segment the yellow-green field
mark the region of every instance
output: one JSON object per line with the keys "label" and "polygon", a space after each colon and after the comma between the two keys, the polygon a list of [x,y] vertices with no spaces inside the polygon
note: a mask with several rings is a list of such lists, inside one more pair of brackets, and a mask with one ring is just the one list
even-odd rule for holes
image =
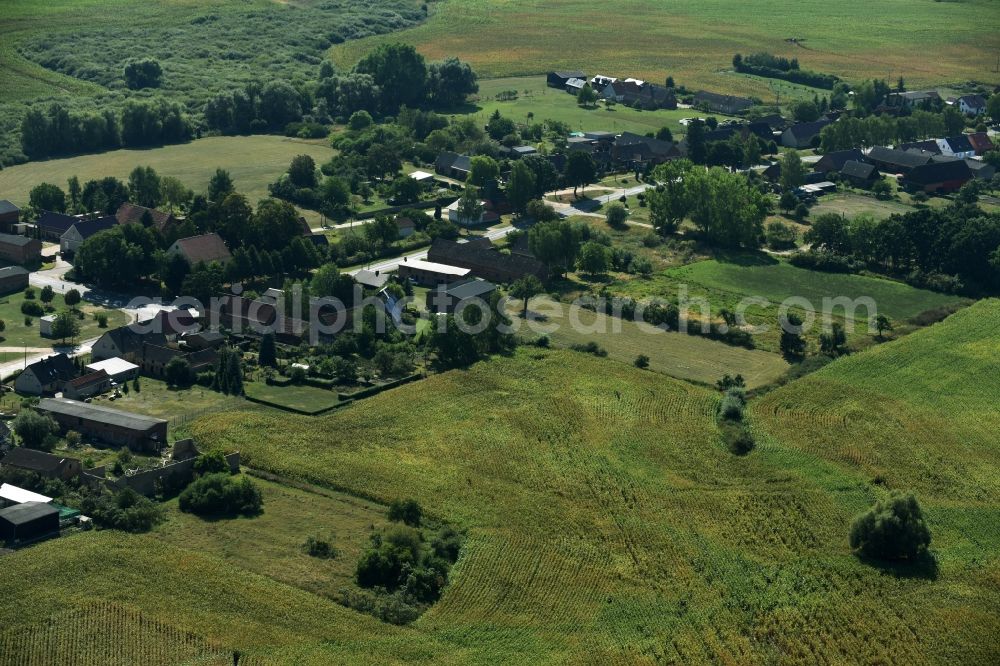
{"label": "yellow-green field", "polygon": [[[684,86],[773,98],[767,82],[730,73],[732,54],[764,50],[799,59],[802,68],[835,74],[852,81],[873,77],[904,77],[912,85],[939,84],[970,80],[997,82],[1000,76],[993,71],[1000,39],[1000,13],[993,1],[939,2],[932,0],[886,0],[878,3],[856,0],[832,3],[821,0],[736,2],[732,0],[683,1],[641,0],[596,3],[585,0],[552,0],[542,3],[532,0],[447,0],[430,4],[432,14],[426,23],[402,32],[335,46],[331,54],[338,65],[349,66],[376,43],[401,39],[414,45],[431,60],[456,55],[469,62],[486,78],[535,74],[553,70],[582,69],[587,72],[641,77],[660,82],[669,74]],[[802,47],[785,42],[793,38],[801,41]]]}
{"label": "yellow-green field", "polygon": [[[381,500],[413,495],[429,513],[466,531],[468,537],[443,598],[409,628],[390,627],[331,603],[306,582],[312,573],[266,561],[299,561],[288,535],[261,546],[267,557],[245,552],[246,544],[268,539],[263,521],[322,526],[323,504],[268,485],[274,515],[207,526],[185,515],[143,537],[91,532],[53,541],[4,557],[0,613],[0,663],[27,663],[40,645],[70,643],[91,654],[104,654],[119,634],[58,629],[60,620],[98,604],[126,607],[163,635],[189,637],[189,651],[207,656],[238,648],[254,663],[648,663],[779,663],[986,664],[1000,659],[995,609],[1000,605],[1000,465],[996,453],[1000,300],[979,303],[941,324],[843,360],[750,404],[751,422],[759,447],[743,458],[726,451],[714,423],[716,392],[586,354],[532,348],[384,393],[320,419],[240,411],[209,416],[194,423],[193,432],[202,446],[241,450],[255,468]],[[846,539],[851,519],[889,489],[915,490],[926,511],[939,570],[933,575],[915,575],[867,566],[851,555]]]}
{"label": "yellow-green field", "polygon": [[216,168],[223,168],[230,172],[238,191],[247,195],[252,203],[267,196],[267,185],[287,169],[292,157],[301,154],[311,155],[318,164],[328,161],[334,152],[325,140],[308,141],[272,135],[256,135],[235,137],[210,137],[183,144],[147,150],[119,150],[106,153],[26,163],[0,171],[0,197],[8,199],[20,206],[27,206],[30,189],[41,182],[50,182],[66,189],[66,180],[75,174],[81,182],[106,176],[114,176],[124,180],[136,166],[152,166],[160,176],[174,176],[197,192],[204,192]]}

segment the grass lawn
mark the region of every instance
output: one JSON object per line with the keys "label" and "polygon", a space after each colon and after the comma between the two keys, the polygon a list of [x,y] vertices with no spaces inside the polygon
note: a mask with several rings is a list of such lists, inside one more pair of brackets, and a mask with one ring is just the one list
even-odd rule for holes
{"label": "grass lawn", "polygon": [[340,401],[336,391],[304,385],[292,385],[284,386],[270,385],[259,381],[245,383],[245,391],[248,396],[256,399],[263,400],[306,412],[315,412],[338,405]]}
{"label": "grass lawn", "polygon": [[529,303],[529,312],[544,315],[545,319],[536,323],[520,319],[521,303],[510,302],[509,313],[517,324],[521,324],[521,337],[530,342],[545,332],[556,346],[564,347],[595,342],[608,352],[608,358],[631,365],[640,354],[649,356],[649,370],[683,379],[712,385],[725,374],[742,374],[750,389],[777,380],[789,366],[778,354],[732,346],[705,338],[644,327],[632,322],[580,309],[575,322],[571,320],[568,305],[554,301],[547,297],[537,297]]}
{"label": "grass lawn", "polygon": [[170,388],[163,381],[147,377],[140,377],[140,391],[135,391],[129,382],[129,392],[113,402],[106,395],[94,400],[108,406],[170,420],[170,439],[180,439],[187,435],[185,425],[193,419],[212,411],[227,409],[258,409],[255,405],[241,398],[220,393],[198,385],[182,390]]}
{"label": "grass lawn", "polygon": [[[331,52],[336,63],[347,68],[378,43],[401,40],[415,45],[431,61],[454,55],[469,61],[485,78],[540,74],[553,70],[582,69],[589,75],[635,76],[662,83],[668,74],[685,87],[774,99],[769,82],[731,74],[732,54],[765,51],[799,59],[802,68],[835,74],[855,82],[865,78],[904,75],[909,87],[969,80],[991,81],[1000,17],[989,0],[950,3],[890,1],[878,3],[854,0],[838,3],[809,0],[791,5],[775,0],[750,3],[727,0],[665,4],[660,0],[615,0],[598,4],[584,0],[511,0],[502,3],[473,0],[450,0],[432,4],[429,21],[402,32],[336,45]],[[785,42],[790,38],[803,39],[801,48]]]}
{"label": "grass lawn", "polygon": [[[179,511],[176,500],[170,501],[168,521],[153,534],[164,542],[192,551],[217,556],[241,568],[327,598],[334,598],[342,587],[354,587],[355,567],[373,532],[388,523],[384,507],[356,497],[318,488],[308,491],[261,479],[253,479],[263,494],[264,512],[259,517],[212,521]],[[321,559],[310,556],[301,549],[309,535],[328,542],[339,552],[336,558]]]}
{"label": "grass lawn", "polygon": [[[39,332],[39,317],[31,317],[31,325],[26,324],[25,316],[21,311],[22,303],[26,300],[22,291],[0,296],[0,318],[6,325],[0,337],[0,347],[28,348],[29,356],[33,350],[49,350],[55,345],[61,345],[61,340],[42,337]],[[100,336],[106,331],[128,323],[129,319],[127,315],[117,310],[103,308],[83,301],[76,307],[86,315],[79,321],[82,330],[76,340],[85,340]],[[108,315],[108,328],[101,328],[94,318],[94,313],[102,312]],[[54,314],[65,308],[62,295],[57,294],[51,304],[56,307],[50,314]],[[35,288],[35,301],[41,304],[39,298],[40,290]],[[17,354],[15,349],[6,352]]]}
{"label": "grass lawn", "polygon": [[835,213],[851,218],[863,213],[867,213],[878,219],[886,218],[894,214],[903,214],[917,210],[913,206],[894,200],[879,200],[872,195],[853,192],[838,192],[820,197],[815,205],[811,207],[809,217],[813,219],[824,213]]}
{"label": "grass lawn", "polygon": [[[237,190],[246,195],[253,206],[260,199],[268,196],[267,186],[286,170],[293,157],[300,154],[309,154],[320,165],[335,155],[325,140],[303,140],[271,135],[235,137],[210,137],[183,144],[145,150],[119,150],[106,153],[27,163],[0,170],[0,191],[4,197],[21,206],[27,205],[30,189],[41,182],[54,183],[65,189],[67,179],[75,174],[83,184],[88,180],[112,175],[126,182],[129,174],[136,166],[151,166],[162,176],[174,176],[197,192],[203,192],[217,167],[229,171]],[[313,226],[319,226],[319,213],[301,210]]]}
{"label": "grass lawn", "polygon": [[[472,113],[480,125],[484,125],[497,109],[503,115],[521,123],[525,123],[529,112],[534,114],[533,121],[555,120],[567,123],[573,131],[609,131],[619,133],[627,131],[643,134],[668,126],[674,134],[683,133],[683,128],[678,121],[683,118],[698,115],[695,111],[688,109],[645,111],[633,109],[620,104],[608,108],[602,103],[595,108],[583,108],[577,105],[575,98],[560,89],[547,87],[545,77],[531,76],[485,80],[480,83],[479,101],[474,104],[470,110],[455,115],[460,117]],[[495,98],[499,92],[518,90],[518,99],[509,101],[499,101]]]}

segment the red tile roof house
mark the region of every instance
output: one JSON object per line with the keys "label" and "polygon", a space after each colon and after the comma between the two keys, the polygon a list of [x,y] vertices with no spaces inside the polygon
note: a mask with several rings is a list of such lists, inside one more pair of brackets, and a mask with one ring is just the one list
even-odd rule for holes
{"label": "red tile roof house", "polygon": [[177,223],[177,219],[172,214],[140,206],[130,203],[123,203],[115,214],[118,224],[142,224],[145,214],[148,213],[154,227],[163,234],[169,227]]}
{"label": "red tile roof house", "polygon": [[966,135],[977,156],[981,156],[995,147],[993,142],[985,132],[977,132]]}
{"label": "red tile roof house", "polygon": [[77,400],[82,400],[111,390],[111,379],[105,370],[99,370],[71,380],[65,383],[62,393],[65,397]]}
{"label": "red tile roof house", "polygon": [[180,239],[173,243],[166,252],[171,255],[179,254],[186,259],[191,266],[201,263],[217,262],[221,264],[227,263],[232,257],[222,238],[216,232]]}

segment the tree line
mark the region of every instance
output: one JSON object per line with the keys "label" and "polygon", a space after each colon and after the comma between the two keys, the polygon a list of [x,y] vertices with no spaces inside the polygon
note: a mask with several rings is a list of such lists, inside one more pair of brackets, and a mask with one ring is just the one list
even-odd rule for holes
{"label": "tree line", "polygon": [[80,113],[72,112],[56,102],[46,109],[31,108],[21,122],[21,144],[23,152],[31,159],[35,159],[117,149],[122,147],[133,148],[155,146],[186,141],[192,137],[192,123],[181,105],[160,99],[149,101],[128,101],[119,113],[108,109],[100,113]]}
{"label": "tree line", "polygon": [[800,69],[797,58],[789,59],[764,52],[744,56],[738,53],[733,56],[732,62],[734,69],[738,72],[769,78],[774,78],[818,88],[831,89],[840,81],[838,76]]}

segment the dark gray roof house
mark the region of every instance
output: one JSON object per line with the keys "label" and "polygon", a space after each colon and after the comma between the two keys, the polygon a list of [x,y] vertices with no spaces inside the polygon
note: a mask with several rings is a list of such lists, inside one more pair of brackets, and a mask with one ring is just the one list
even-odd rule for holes
{"label": "dark gray roof house", "polygon": [[953,154],[974,154],[975,150],[967,135],[962,134],[950,137],[948,137],[943,140]]}
{"label": "dark gray roof house", "polygon": [[76,223],[81,221],[81,218],[66,214],[48,211],[43,211],[36,221],[36,225],[43,237],[54,241],[58,241],[62,235],[72,227]]}
{"label": "dark gray roof house", "polygon": [[60,353],[35,362],[27,366],[20,374],[15,381],[15,390],[20,393],[30,395],[39,395],[54,392],[61,389],[62,385],[76,375],[76,369],[73,363],[66,354]]}
{"label": "dark gray roof house", "polygon": [[112,408],[63,398],[42,399],[36,408],[41,412],[50,414],[63,429],[73,429],[83,434],[92,436],[112,443],[125,445],[142,450],[157,449],[166,444],[168,424],[165,420]]}
{"label": "dark gray roof house", "polygon": [[569,70],[571,71],[553,71],[548,73],[547,78],[547,84],[549,87],[562,88],[566,86],[567,82],[571,79],[586,79],[586,74],[581,71]]}
{"label": "dark gray roof house", "polygon": [[941,149],[937,142],[932,139],[927,140],[911,142],[899,144],[896,148],[900,150],[912,150],[929,152],[935,154],[941,154]]}
{"label": "dark gray roof house", "polygon": [[460,155],[453,152],[445,151],[440,154],[435,162],[435,172],[440,175],[459,180],[465,180],[471,169],[471,157],[466,155]]}
{"label": "dark gray roof house", "polygon": [[826,173],[840,171],[848,161],[864,161],[864,156],[860,149],[855,148],[847,150],[829,152],[824,154],[818,162],[813,167],[815,171]]}
{"label": "dark gray roof house", "polygon": [[749,109],[754,104],[751,99],[713,93],[706,91],[697,91],[694,97],[694,106],[701,109],[734,115],[740,113]]}
{"label": "dark gray roof house", "polygon": [[858,186],[865,186],[874,182],[880,175],[876,167],[872,164],[851,160],[845,163],[840,171],[841,176]]}
{"label": "dark gray roof house", "polygon": [[64,479],[72,477],[80,471],[82,464],[78,459],[51,454],[24,447],[15,447],[4,458],[0,459],[0,467],[9,467],[38,474],[47,478],[59,478]]}
{"label": "dark gray roof house", "polygon": [[926,153],[917,153],[901,150],[897,150],[884,147],[876,146],[867,154],[867,160],[877,166],[880,170],[892,173],[905,173],[916,167],[930,163],[931,155]]}
{"label": "dark gray roof house", "polygon": [[676,143],[636,134],[629,132],[623,132],[615,141],[612,150],[613,159],[617,162],[643,164],[649,163],[656,164],[672,159],[682,157],[682,151]]}
{"label": "dark gray roof house", "polygon": [[0,215],[5,215],[13,213],[19,213],[20,209],[14,204],[8,200],[4,199],[0,199]]}
{"label": "dark gray roof house", "polygon": [[60,526],[59,517],[60,513],[58,509],[46,503],[38,502],[28,502],[19,504],[0,510],[0,543],[27,542],[58,534]]}
{"label": "dark gray roof house", "polygon": [[815,137],[817,137],[822,129],[832,123],[827,119],[822,119],[812,122],[798,123],[791,126],[782,133],[781,142],[785,147],[804,148],[809,147]]}
{"label": "dark gray roof house", "polygon": [[496,290],[496,285],[488,281],[465,278],[431,290],[426,295],[426,304],[429,311],[440,313],[453,313],[462,302],[475,298],[487,301]]}

